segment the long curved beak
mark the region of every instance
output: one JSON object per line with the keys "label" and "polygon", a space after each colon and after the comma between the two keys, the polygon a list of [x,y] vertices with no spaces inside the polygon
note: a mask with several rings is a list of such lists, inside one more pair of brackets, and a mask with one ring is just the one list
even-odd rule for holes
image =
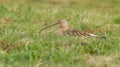
{"label": "long curved beak", "polygon": [[57,21],[56,23],[49,25],[43,28],[39,31],[39,33],[44,30],[48,28],[58,24]]}

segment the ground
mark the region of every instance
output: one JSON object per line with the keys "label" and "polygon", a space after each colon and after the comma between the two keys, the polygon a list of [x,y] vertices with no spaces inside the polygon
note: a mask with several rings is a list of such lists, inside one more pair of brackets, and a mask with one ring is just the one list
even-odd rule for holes
{"label": "ground", "polygon": [[[120,53],[119,55],[120,49],[120,1],[118,0],[65,0],[50,0],[52,1],[44,0],[45,1],[39,0],[16,0],[18,1],[12,0],[0,0],[0,66],[3,67],[56,67],[119,67],[120,65]],[[55,22],[62,18],[63,18],[67,20],[71,28],[79,29],[80,30],[90,32],[99,35],[105,35],[106,32],[107,39],[106,39],[85,38],[81,37],[65,36],[61,37],[56,36],[54,32],[59,28],[56,26],[50,28],[45,30],[40,33],[38,33],[39,30],[47,25],[51,24]]]}

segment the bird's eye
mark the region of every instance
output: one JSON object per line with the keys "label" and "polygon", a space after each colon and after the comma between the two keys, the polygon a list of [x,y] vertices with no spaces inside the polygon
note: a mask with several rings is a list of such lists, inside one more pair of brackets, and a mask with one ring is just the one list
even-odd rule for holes
{"label": "bird's eye", "polygon": [[61,22],[58,22],[59,25]]}

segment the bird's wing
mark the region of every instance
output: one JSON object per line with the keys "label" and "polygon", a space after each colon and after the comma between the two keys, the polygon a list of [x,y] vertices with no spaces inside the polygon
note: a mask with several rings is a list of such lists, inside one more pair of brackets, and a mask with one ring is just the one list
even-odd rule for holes
{"label": "bird's wing", "polygon": [[106,37],[101,37],[101,36],[90,33],[81,31],[79,30],[73,29],[69,29],[65,32],[69,35],[72,36],[78,36],[89,37],[102,38],[106,39],[104,38]]}
{"label": "bird's wing", "polygon": [[74,36],[89,36],[89,35],[81,31],[73,29],[69,29],[65,32],[69,35]]}

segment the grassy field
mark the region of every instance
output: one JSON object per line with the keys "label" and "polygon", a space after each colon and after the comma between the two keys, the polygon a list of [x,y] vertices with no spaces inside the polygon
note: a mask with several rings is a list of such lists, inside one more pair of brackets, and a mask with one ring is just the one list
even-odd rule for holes
{"label": "grassy field", "polygon": [[[119,67],[120,65],[120,12],[120,1],[118,0],[66,0],[53,0],[49,1],[45,0],[17,0],[19,1],[11,0],[0,0],[0,67]],[[45,26],[53,23],[62,18],[63,18],[67,20],[71,28],[79,29],[80,30],[85,31],[94,32],[95,34],[102,35],[106,32],[107,36],[107,39],[101,39],[87,38],[68,36],[59,37],[55,35],[54,31],[58,29],[58,27],[57,26],[47,29],[40,34],[38,31]],[[8,50],[8,54],[3,48],[4,45],[13,46],[14,44],[14,46],[15,47],[10,47],[10,50]],[[21,46],[17,47],[15,45],[19,45]]]}

